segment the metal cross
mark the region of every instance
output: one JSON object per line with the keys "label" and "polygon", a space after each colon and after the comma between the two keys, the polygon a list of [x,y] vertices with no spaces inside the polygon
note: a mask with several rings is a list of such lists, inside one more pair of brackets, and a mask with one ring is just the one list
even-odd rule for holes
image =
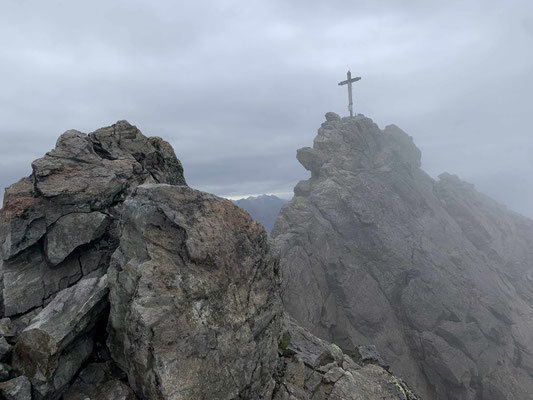
{"label": "metal cross", "polygon": [[347,80],[338,83],[339,86],[346,85],[348,85],[348,89],[349,103],[348,108],[350,113],[350,117],[353,117],[353,112],[352,91],[352,83],[356,82],[362,79],[359,77],[351,78],[351,71],[347,71]]}

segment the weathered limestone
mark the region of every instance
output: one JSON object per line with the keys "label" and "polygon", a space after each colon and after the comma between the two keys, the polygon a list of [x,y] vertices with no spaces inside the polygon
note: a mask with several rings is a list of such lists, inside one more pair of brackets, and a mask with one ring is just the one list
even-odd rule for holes
{"label": "weathered limestone", "polygon": [[140,396],[154,400],[201,399],[270,398],[274,383],[272,376],[277,363],[277,347],[281,306],[278,289],[276,260],[270,256],[266,232],[246,212],[226,200],[182,186],[156,185],[141,185],[124,204],[122,237],[109,270],[110,300],[111,304],[108,345],[114,358],[127,373],[130,385]]}
{"label": "weathered limestone", "polygon": [[74,286],[63,290],[32,320],[30,325],[22,332],[14,349],[12,364],[16,371],[28,377],[32,384],[38,399],[56,398],[66,387],[93,350],[93,339],[91,334],[97,323],[102,317],[107,304],[107,275],[100,278],[89,278],[81,281]]}
{"label": "weathered limestone", "polygon": [[393,125],[381,130],[368,118],[342,119],[329,116],[316,135],[313,147],[298,150],[298,160],[312,173],[309,180],[298,183],[293,200],[283,207],[272,234],[280,251],[286,310],[300,323],[319,337],[336,343],[347,353],[353,355],[357,346],[374,344],[391,365],[391,369],[409,382],[424,397],[434,399],[489,400],[530,399],[533,388],[533,222],[508,210],[453,176],[444,173],[437,182],[420,169],[421,153],[408,135]]}

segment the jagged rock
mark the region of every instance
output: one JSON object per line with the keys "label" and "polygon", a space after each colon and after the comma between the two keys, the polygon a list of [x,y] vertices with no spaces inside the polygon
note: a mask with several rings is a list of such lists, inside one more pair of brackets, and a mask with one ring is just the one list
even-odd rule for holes
{"label": "jagged rock", "polygon": [[[281,343],[280,348],[282,355],[279,370],[283,371],[278,378],[273,399],[278,400],[371,400],[420,400],[403,381],[377,365],[359,365],[337,347],[317,338],[301,327],[289,317],[284,317],[283,322],[283,337],[290,338],[290,343]],[[330,354],[326,358],[323,354]],[[329,364],[323,363],[331,360]]]}
{"label": "jagged rock", "polygon": [[[420,169],[421,153],[408,135],[393,125],[381,130],[368,117],[338,119],[329,117],[319,130],[313,146],[299,151],[298,156],[304,167],[312,171],[311,178],[296,185],[294,199],[283,207],[271,235],[281,254],[284,302],[288,311],[298,322],[318,336],[337,344],[350,355],[357,345],[375,344],[396,373],[407,380],[424,397],[430,399],[492,400],[529,399],[533,390],[533,222],[506,209],[454,176],[444,173],[437,182]],[[346,374],[336,383],[353,382]]]}
{"label": "jagged rock", "polygon": [[4,318],[0,319],[0,336],[6,337],[7,338],[11,338],[15,335],[13,326],[12,322],[10,318]]}
{"label": "jagged rock", "polygon": [[10,355],[12,350],[12,346],[8,343],[4,337],[0,337],[0,362],[3,362],[7,360]]}
{"label": "jagged rock", "polygon": [[305,147],[297,150],[297,158],[300,163],[308,170],[314,175],[318,174],[321,168],[325,161],[325,160],[320,153],[309,147]]}
{"label": "jagged rock", "polygon": [[82,278],[103,275],[118,244],[118,223],[122,202],[137,185],[144,183],[164,183],[184,185],[183,170],[170,145],[159,138],[147,138],[135,127],[123,120],[109,127],[100,129],[88,135],[72,130],[65,132],[57,141],[55,149],[32,163],[33,174],[6,189],[3,206],[0,216],[0,276],[3,272],[3,290],[0,303],[4,316],[12,316],[16,319],[24,318],[24,314],[46,305],[57,292],[72,285]]}
{"label": "jagged rock", "polygon": [[327,112],[325,115],[326,120],[330,122],[333,121],[341,121],[341,117],[337,114],[333,112]]}
{"label": "jagged rock", "polygon": [[[181,166],[169,144],[158,138],[145,138],[136,128],[123,121],[88,135],[73,130],[61,135],[54,150],[33,163],[33,174],[7,189],[0,220],[0,278],[3,282],[2,305],[5,315],[14,317],[0,320],[0,332],[16,344],[11,358],[14,371],[0,363],[0,381],[16,374],[25,375],[0,384],[0,398],[31,399],[44,400],[134,400],[138,397],[151,400],[224,399],[355,399],[414,399],[405,384],[378,366],[358,365],[336,345],[324,342],[289,321],[281,332],[281,306],[278,261],[270,253],[266,233],[247,213],[225,200],[186,187]],[[105,333],[108,310],[106,272],[113,252],[112,264],[109,269],[110,313]],[[332,124],[342,124],[338,116],[329,115]],[[176,186],[152,184],[163,181]],[[323,164],[315,163],[312,168],[319,170]]]}
{"label": "jagged rock", "polygon": [[63,290],[32,320],[30,325],[22,332],[14,349],[12,364],[16,372],[26,375],[30,380],[36,393],[37,398],[56,398],[66,387],[93,350],[93,339],[90,334],[98,321],[102,318],[103,312],[107,305],[107,275],[100,278],[89,278],[81,281],[74,286]]}
{"label": "jagged rock", "polygon": [[100,362],[98,363],[91,363],[80,372],[78,377],[74,383],[62,396],[62,400],[135,400],[136,396],[129,386],[119,380],[122,376],[123,372],[118,370],[113,362]]}
{"label": "jagged rock", "polygon": [[242,210],[229,201],[182,186],[156,185],[141,185],[125,203],[123,211],[123,234],[109,270],[110,299],[111,307],[108,329],[108,345],[114,358],[128,374],[129,383],[139,396],[153,400],[166,399],[200,399],[269,398],[273,386],[272,375],[277,363],[280,305],[277,278],[277,261],[270,255],[265,230]]}
{"label": "jagged rock", "polygon": [[74,213],[63,216],[50,227],[45,242],[45,253],[50,264],[54,266],[60,263],[79,246],[86,244],[102,236],[108,224],[108,216],[99,212],[91,212],[89,213]]}
{"label": "jagged rock", "polygon": [[3,382],[9,380],[11,373],[12,369],[10,365],[2,363],[0,363],[0,382]]}
{"label": "jagged rock", "polygon": [[391,367],[382,357],[377,350],[375,345],[360,345],[356,347],[353,356],[354,360],[359,363],[366,364],[372,363],[378,365],[383,368],[387,370]]}
{"label": "jagged rock", "polygon": [[73,391],[69,391],[62,396],[62,400],[136,400],[137,398],[132,390],[124,383],[118,380],[112,380],[86,388],[83,392]]}
{"label": "jagged rock", "polygon": [[0,383],[0,398],[7,400],[32,400],[31,390],[31,386],[30,382],[27,377],[21,376],[5,382]]}

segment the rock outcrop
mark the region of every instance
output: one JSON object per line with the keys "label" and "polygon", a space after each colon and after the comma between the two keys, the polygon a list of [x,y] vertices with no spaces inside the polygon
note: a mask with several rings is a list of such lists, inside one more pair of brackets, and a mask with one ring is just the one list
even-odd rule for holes
{"label": "rock outcrop", "polygon": [[285,307],[296,320],[319,337],[336,343],[349,355],[356,353],[358,345],[374,344],[395,371],[427,399],[481,400],[530,399],[533,388],[533,222],[506,209],[454,176],[443,174],[437,182],[420,169],[421,153],[408,135],[393,125],[381,130],[368,118],[361,116],[351,119],[329,114],[315,138],[313,148],[298,149],[297,158],[311,173],[311,178],[296,185],[294,199],[283,207],[272,234],[280,253]]}
{"label": "rock outcrop", "polygon": [[100,278],[89,278],[81,281],[72,287],[63,290],[32,320],[30,325],[19,335],[14,351],[12,363],[17,372],[29,378],[34,389],[36,398],[55,398],[65,390],[80,368],[93,352],[94,346],[94,331],[98,322],[105,316],[104,310],[107,306],[107,274]]}
{"label": "rock outcrop", "polygon": [[[55,294],[86,277],[103,275],[118,244],[118,221],[123,201],[137,185],[145,183],[163,183],[184,185],[183,169],[169,144],[158,137],[147,138],[135,127],[123,120],[111,126],[100,129],[88,135],[74,130],[67,131],[59,137],[55,149],[32,163],[33,174],[6,189],[0,221],[0,262],[2,294],[0,303],[4,316],[18,318],[29,312],[37,312],[51,300]],[[28,321],[23,321],[18,329],[23,328]]]}
{"label": "rock outcrop", "polygon": [[123,121],[87,135],[71,130],[60,136],[55,150],[33,163],[33,174],[8,188],[0,216],[0,276],[2,280],[0,331],[0,398],[19,400],[218,400],[310,400],[372,400],[376,399],[419,400],[402,381],[392,375],[374,348],[359,348],[359,358],[355,362],[338,347],[325,343],[282,316],[278,259],[271,254],[265,230],[244,211],[227,200],[191,189],[185,184],[182,167],[169,144],[158,138],[146,138],[136,128]]}
{"label": "rock outcrop", "polygon": [[291,318],[286,317],[283,321],[282,339],[280,343],[280,373],[273,400],[381,400],[385,399],[394,400],[420,400],[403,381],[390,373],[379,364],[380,355],[374,351],[373,358],[359,359],[357,363],[337,346],[319,339],[301,327]]}
{"label": "rock outcrop", "polygon": [[226,200],[182,186],[156,185],[142,185],[126,200],[123,213],[123,234],[109,270],[111,308],[108,344],[112,355],[128,374],[130,384],[137,393],[150,400],[197,399],[269,399],[274,385],[273,375],[277,362],[277,346],[280,327],[281,303],[278,290],[278,262],[270,255],[265,230],[244,211]]}
{"label": "rock outcrop", "polygon": [[31,384],[26,376],[21,376],[5,382],[0,383],[0,398],[7,400],[32,400],[31,389]]}
{"label": "rock outcrop", "polygon": [[123,380],[127,377],[113,361],[106,362],[94,362],[87,365],[79,374],[76,380],[62,396],[62,400],[136,400],[137,398],[135,394],[129,386]]}

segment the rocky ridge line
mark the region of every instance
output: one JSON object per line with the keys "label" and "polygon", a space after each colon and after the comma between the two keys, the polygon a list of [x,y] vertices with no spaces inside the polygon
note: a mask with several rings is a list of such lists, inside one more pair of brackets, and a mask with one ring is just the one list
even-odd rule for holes
{"label": "rocky ridge line", "polygon": [[227,200],[186,187],[181,165],[169,144],[158,138],[146,138],[138,129],[123,120],[87,135],[69,130],[59,138],[56,149],[33,163],[34,173],[8,188],[0,216],[0,236],[4,306],[0,321],[0,398],[19,400],[159,400],[238,399],[315,400],[364,399],[419,400],[404,383],[393,375],[373,348],[355,348],[356,362],[337,347],[316,338],[282,315],[278,261],[269,248],[266,232],[244,211]]}
{"label": "rocky ridge line", "polygon": [[482,400],[529,399],[533,390],[533,279],[533,222],[507,209],[450,174],[443,174],[436,182],[421,169],[421,153],[410,136],[394,125],[381,129],[370,119],[360,115],[355,118],[341,118],[333,113],[327,113],[312,146],[298,150],[297,159],[311,174],[310,179],[297,183],[293,200],[283,207],[272,234],[281,255],[284,301],[287,311],[304,327],[323,339],[336,343],[348,353],[358,344],[375,344],[393,368],[427,399]]}

